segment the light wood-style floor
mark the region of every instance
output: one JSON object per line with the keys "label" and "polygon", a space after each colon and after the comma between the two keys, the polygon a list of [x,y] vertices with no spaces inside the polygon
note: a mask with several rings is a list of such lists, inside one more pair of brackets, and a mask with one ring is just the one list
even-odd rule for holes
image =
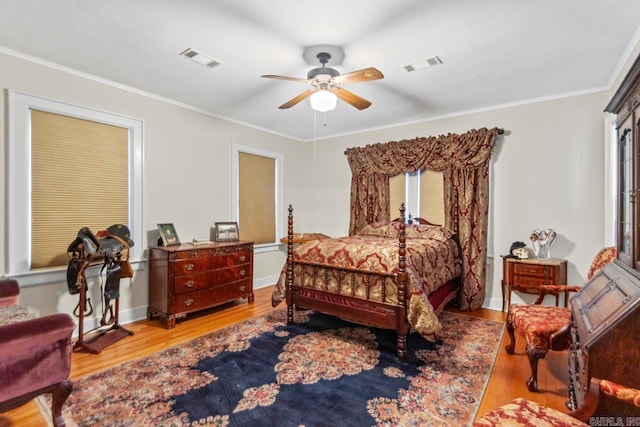
{"label": "light wood-style floor", "polygon": [[[71,376],[72,381],[118,364],[146,356],[170,346],[177,345],[226,326],[274,310],[271,306],[271,287],[255,290],[255,302],[251,305],[242,300],[196,314],[189,315],[186,320],[179,320],[175,329],[165,330],[160,320],[143,320],[124,326],[135,333],[109,346],[97,355],[80,352],[73,352]],[[509,340],[505,333],[496,362],[478,411],[478,416],[517,397],[523,397],[565,412],[565,403],[567,396],[568,365],[566,352],[549,352],[546,358],[539,363],[539,386],[543,393],[529,393],[524,383],[530,373],[527,358],[524,352],[523,338],[518,340],[515,355],[505,354],[504,347]],[[9,426],[44,426],[48,425],[35,404],[35,400],[21,407],[0,415],[0,427]],[[460,312],[468,315],[500,321],[504,321],[507,314],[491,310],[482,309],[474,312]]]}

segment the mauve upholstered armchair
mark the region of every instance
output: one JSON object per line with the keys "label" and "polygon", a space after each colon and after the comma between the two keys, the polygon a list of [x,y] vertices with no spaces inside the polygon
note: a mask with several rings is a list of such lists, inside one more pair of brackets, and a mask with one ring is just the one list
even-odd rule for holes
{"label": "mauve upholstered armchair", "polygon": [[[44,393],[52,393],[52,418],[55,426],[64,426],[62,415],[62,407],[73,388],[69,379],[71,362],[72,336],[75,326],[73,319],[67,314],[55,314],[0,325],[0,413],[16,408]],[[6,310],[18,304],[19,288],[17,281],[10,279],[0,279],[0,310]]]}
{"label": "mauve upholstered armchair", "polygon": [[10,307],[18,305],[19,295],[19,285],[17,280],[13,279],[0,279],[0,308]]}

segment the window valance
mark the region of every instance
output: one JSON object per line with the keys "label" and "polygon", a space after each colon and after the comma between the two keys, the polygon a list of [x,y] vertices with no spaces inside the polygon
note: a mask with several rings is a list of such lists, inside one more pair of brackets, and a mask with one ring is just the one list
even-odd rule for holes
{"label": "window valance", "polygon": [[404,173],[412,173],[418,170],[430,169],[443,172],[444,188],[445,226],[456,232],[459,238],[463,261],[463,282],[459,297],[460,309],[476,309],[481,307],[485,292],[487,232],[489,197],[489,162],[495,137],[500,132],[498,128],[471,129],[463,134],[450,134],[433,137],[421,137],[375,144],[347,149],[347,157],[352,172],[350,234],[354,234],[366,225],[368,201],[373,200],[373,220],[390,220],[389,191],[389,177]]}

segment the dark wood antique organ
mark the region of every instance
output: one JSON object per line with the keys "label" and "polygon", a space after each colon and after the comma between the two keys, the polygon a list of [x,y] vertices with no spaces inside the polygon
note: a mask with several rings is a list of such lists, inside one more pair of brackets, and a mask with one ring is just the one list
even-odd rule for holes
{"label": "dark wood antique organ", "polygon": [[[640,388],[640,280],[636,274],[619,261],[607,265],[577,293],[569,300],[573,317],[570,330],[571,336],[571,344],[569,352],[569,400],[568,405],[572,410],[584,404],[591,377],[604,378],[629,387]],[[636,408],[605,396],[605,400],[598,408],[600,416],[627,415]]]}
{"label": "dark wood antique organ", "polygon": [[[616,114],[617,142],[617,207],[616,242],[618,259],[607,266],[569,300],[573,317],[571,328],[571,344],[569,356],[569,407],[578,407],[583,404],[588,383],[592,377],[608,379],[628,387],[640,388],[640,203],[640,92],[640,57],[638,57],[604,111]],[[619,402],[605,396],[596,416],[640,415],[635,407],[623,406]]]}

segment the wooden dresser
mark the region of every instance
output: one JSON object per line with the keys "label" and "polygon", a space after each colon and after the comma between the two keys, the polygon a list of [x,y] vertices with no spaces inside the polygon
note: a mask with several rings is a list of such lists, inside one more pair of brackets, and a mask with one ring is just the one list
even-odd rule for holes
{"label": "wooden dresser", "polygon": [[240,298],[247,298],[249,303],[253,303],[253,243],[241,241],[195,245],[189,244],[163,247],[159,246],[150,248],[149,296],[148,319],[159,316],[164,318],[165,329],[175,328],[176,319],[185,317],[189,313],[219,305]]}
{"label": "wooden dresser", "polygon": [[[569,352],[569,400],[568,405],[571,409],[579,407],[583,404],[591,377],[610,380],[628,387],[640,388],[640,275],[616,261],[607,265],[577,293],[571,297],[570,302],[573,317],[571,327],[571,344]],[[640,410],[605,396],[605,400],[599,407],[599,416],[626,415],[640,415]]]}
{"label": "wooden dresser", "polygon": [[[567,285],[567,261],[560,259],[523,259],[503,257],[503,274],[502,289],[503,305],[502,309],[504,312],[505,292],[505,288],[507,295],[507,309],[510,304],[512,291],[518,291],[533,294],[538,294],[540,286],[545,285]],[[558,294],[555,292],[556,302],[558,306]],[[565,308],[567,305],[567,294],[565,294]]]}

